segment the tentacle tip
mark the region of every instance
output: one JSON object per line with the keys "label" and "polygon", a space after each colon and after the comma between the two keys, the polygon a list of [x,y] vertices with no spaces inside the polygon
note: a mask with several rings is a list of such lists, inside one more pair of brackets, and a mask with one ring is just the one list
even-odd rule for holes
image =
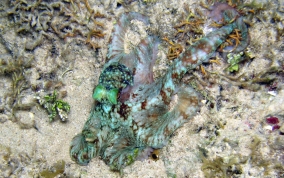
{"label": "tentacle tip", "polygon": [[80,135],[75,136],[71,142],[70,149],[70,156],[72,160],[78,164],[83,166],[87,165],[94,156],[95,156],[96,152],[93,144],[88,143],[85,139],[85,138],[82,134],[78,134]]}
{"label": "tentacle tip", "polygon": [[214,21],[218,23],[222,23],[224,22],[228,23],[232,20],[236,18],[239,14],[235,8],[226,3],[215,3],[214,5],[210,7],[211,13],[210,11],[209,17],[213,19]]}

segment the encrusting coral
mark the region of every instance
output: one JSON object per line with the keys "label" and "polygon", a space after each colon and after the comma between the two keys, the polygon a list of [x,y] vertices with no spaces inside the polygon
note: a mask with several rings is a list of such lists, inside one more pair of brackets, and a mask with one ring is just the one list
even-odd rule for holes
{"label": "encrusting coral", "polygon": [[113,170],[121,170],[126,166],[134,162],[141,154],[145,154],[145,149],[158,149],[164,147],[168,142],[173,133],[196,114],[201,104],[199,95],[194,89],[182,83],[181,80],[186,72],[195,68],[205,62],[208,62],[216,50],[236,28],[240,31],[241,39],[240,43],[235,50],[240,51],[244,49],[248,44],[248,30],[239,13],[232,7],[224,3],[216,3],[210,17],[218,22],[222,21],[223,27],[211,32],[188,48],[176,58],[164,76],[154,81],[152,69],[157,57],[159,39],[155,36],[149,36],[143,40],[129,53],[124,52],[125,33],[133,20],[138,20],[147,25],[149,24],[148,18],[138,13],[134,12],[123,14],[118,22],[115,26],[111,44],[109,45],[108,61],[105,65],[99,79],[99,83],[95,88],[93,96],[96,101],[91,111],[90,116],[86,122],[81,133],[74,137],[71,143],[70,150],[71,159],[81,165],[87,165],[93,157],[98,156]]}

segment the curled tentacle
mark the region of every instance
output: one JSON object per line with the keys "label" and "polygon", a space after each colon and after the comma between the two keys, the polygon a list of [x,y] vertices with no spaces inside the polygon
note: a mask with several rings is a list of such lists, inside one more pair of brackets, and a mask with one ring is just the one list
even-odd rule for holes
{"label": "curled tentacle", "polygon": [[243,21],[243,18],[241,17],[236,20],[236,28],[240,30],[241,32],[241,41],[240,43],[235,50],[237,52],[243,51],[249,44],[250,40],[250,39],[247,26]]}
{"label": "curled tentacle", "polygon": [[215,3],[214,5],[210,7],[211,13],[210,11],[209,17],[215,21],[216,23],[225,24],[230,24],[232,25],[234,29],[239,29],[241,33],[241,39],[240,43],[234,50],[235,52],[239,52],[245,49],[248,45],[250,40],[248,32],[248,29],[246,25],[243,21],[243,17],[241,17],[239,13],[236,9],[229,5],[225,3]]}
{"label": "curled tentacle", "polygon": [[87,142],[83,134],[79,134],[73,138],[71,142],[70,149],[70,155],[72,160],[81,165],[87,165],[90,161],[96,154],[96,150],[93,143]]}
{"label": "curled tentacle", "polygon": [[137,111],[132,115],[133,119],[139,127],[138,128],[136,137],[142,142],[146,143],[152,147],[156,149],[161,148],[166,145],[171,135],[181,126],[192,118],[196,114],[200,107],[200,97],[196,91],[190,87],[185,85],[183,85],[176,88],[176,90],[169,103],[159,102],[154,103],[152,102],[159,99],[160,95],[157,95],[157,97],[151,98],[152,97],[147,98],[147,102],[149,102],[145,104],[145,110],[140,111],[142,112]]}
{"label": "curled tentacle", "polygon": [[107,56],[109,60],[109,62],[105,65],[104,69],[105,68],[109,65],[114,62],[118,62],[126,66],[131,70],[136,67],[138,61],[137,56],[135,49],[134,47],[130,52],[126,53],[125,46],[125,44],[126,34],[131,24],[132,19],[133,20],[138,20],[142,22],[146,25],[149,25],[149,18],[139,13],[134,12],[130,12],[128,13],[122,14],[122,15],[114,28],[114,31],[112,37],[112,41],[109,46],[109,51]]}
{"label": "curled tentacle", "polygon": [[209,17],[215,21],[217,23],[229,23],[233,20],[240,16],[236,9],[226,3],[215,3],[214,5],[209,8],[210,12]]}
{"label": "curled tentacle", "polygon": [[107,66],[114,62],[118,62],[123,65],[127,66],[133,73],[134,81],[134,85],[150,83],[153,82],[153,73],[152,69],[157,57],[158,47],[158,43],[159,41],[157,37],[153,36],[149,36],[144,39],[142,39],[138,45],[132,48],[132,50],[128,53],[126,53],[124,48],[125,44],[125,36],[128,29],[131,24],[131,20],[138,20],[142,22],[146,25],[149,25],[149,18],[141,14],[134,12],[123,14],[114,30],[112,42],[110,45],[108,54],[109,62],[105,65]]}
{"label": "curled tentacle", "polygon": [[120,170],[124,167],[134,162],[141,151],[143,147],[139,147],[136,142],[134,133],[130,130],[122,128],[114,137],[111,142],[111,143],[106,149],[102,157],[105,162],[109,165],[112,170]]}
{"label": "curled tentacle", "polygon": [[[142,21],[145,25],[149,25],[149,18],[140,14],[135,12],[131,12],[122,15],[114,29],[114,32],[112,38],[112,42],[109,47],[109,51],[108,55],[109,61],[105,65],[102,73],[99,80],[99,84],[96,88],[93,96],[97,101],[109,103],[116,104],[117,102],[118,93],[120,93],[119,97],[119,101],[123,102],[127,100],[131,94],[139,85],[148,84],[153,82],[153,66],[155,62],[157,57],[158,48],[158,38],[149,36],[144,39],[142,39],[138,45],[132,48],[132,50],[128,53],[126,53],[124,48],[125,44],[125,36],[130,25],[132,20],[137,20]],[[119,70],[115,70],[112,68],[119,68]]]}

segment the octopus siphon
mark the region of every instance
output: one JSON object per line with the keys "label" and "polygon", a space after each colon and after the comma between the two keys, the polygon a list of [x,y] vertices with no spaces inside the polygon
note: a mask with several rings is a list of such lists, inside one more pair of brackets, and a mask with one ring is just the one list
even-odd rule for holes
{"label": "octopus siphon", "polygon": [[94,90],[93,97],[95,101],[90,113],[90,115],[83,128],[82,132],[74,137],[70,146],[70,155],[73,161],[81,165],[87,165],[93,157],[99,156],[112,170],[119,171],[132,163],[139,157],[149,150],[159,149],[165,146],[175,131],[196,115],[201,105],[200,96],[193,88],[180,82],[184,74],[202,64],[207,62],[213,56],[217,49],[235,29],[240,29],[242,42],[238,45],[236,50],[240,51],[246,48],[249,42],[247,26],[244,23],[242,18],[236,10],[230,6],[224,3],[219,3],[214,5],[210,15],[213,20],[217,21],[222,21],[223,26],[209,33],[191,46],[184,50],[173,62],[163,77],[153,80],[153,66],[157,58],[158,48],[160,41],[155,35],[149,36],[144,39],[129,53],[125,53],[124,49],[125,35],[132,20],[138,20],[149,26],[149,19],[145,16],[136,12],[131,12],[123,14],[114,28],[112,39],[107,56],[108,61],[104,66],[97,85]]}

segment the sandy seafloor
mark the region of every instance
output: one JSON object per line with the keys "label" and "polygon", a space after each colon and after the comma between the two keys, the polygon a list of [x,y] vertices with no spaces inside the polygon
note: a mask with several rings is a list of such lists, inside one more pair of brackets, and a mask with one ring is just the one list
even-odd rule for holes
{"label": "sandy seafloor", "polygon": [[[36,103],[34,97],[38,95],[43,96],[51,92],[55,89],[61,93],[67,93],[63,100],[68,102],[71,107],[67,122],[61,122],[58,118],[49,123],[48,114],[38,103],[30,109],[16,109],[13,117],[11,109],[13,104],[10,94],[13,90],[12,85],[12,74],[1,74],[0,79],[0,133],[0,177],[40,177],[46,175],[61,177],[186,177],[194,178],[211,177],[267,177],[271,178],[284,177],[284,90],[283,86],[284,50],[283,38],[284,16],[284,4],[282,0],[274,1],[256,0],[257,3],[264,3],[264,7],[246,20],[250,23],[249,32],[251,40],[248,48],[251,52],[253,57],[240,64],[240,70],[234,74],[222,73],[238,79],[233,81],[209,72],[222,71],[228,66],[225,59],[221,59],[221,65],[211,64],[205,66],[207,77],[201,74],[200,70],[196,70],[188,74],[187,77],[194,76],[201,87],[200,91],[206,92],[208,96],[203,98],[204,104],[201,108],[199,113],[175,133],[168,145],[160,150],[158,160],[149,159],[142,161],[137,161],[124,169],[122,174],[110,171],[108,166],[96,156],[87,166],[79,166],[70,159],[69,152],[70,141],[76,134],[80,133],[85,122],[88,117],[93,101],[91,96],[106,58],[107,50],[113,26],[123,12],[134,11],[142,13],[150,17],[151,25],[146,28],[157,33],[162,37],[166,36],[171,40],[185,45],[184,41],[174,35],[176,31],[173,26],[179,24],[184,18],[182,14],[188,15],[185,9],[186,5],[196,15],[198,10],[205,13],[205,9],[201,7],[200,2],[191,0],[160,0],[144,3],[137,1],[119,6],[115,0],[89,0],[90,8],[102,13],[106,16],[96,20],[104,24],[103,33],[105,38],[91,37],[92,42],[98,44],[101,48],[97,50],[85,43],[87,37],[79,34],[64,39],[50,27],[52,23],[59,23],[59,20],[49,19],[45,33],[49,34],[51,39],[44,35],[43,39],[33,47],[24,47],[37,38],[41,32],[35,29],[39,22],[29,19],[24,23],[15,27],[12,23],[11,15],[3,15],[13,7],[5,0],[1,6],[1,20],[0,24],[1,40],[0,47],[1,61],[18,60],[23,55],[24,60],[34,56],[31,66],[21,69],[25,77],[26,89],[22,90],[14,102],[27,103]],[[93,24],[86,22],[87,9],[83,1],[74,0],[64,3],[77,18],[91,28]],[[154,68],[155,77],[159,77],[170,63],[166,57],[169,45],[164,41],[159,46],[158,61]],[[260,72],[264,73],[261,77],[276,78],[273,82],[267,83],[253,82],[247,86],[240,86],[240,83],[249,81],[260,76]],[[266,124],[266,117],[274,116],[279,119],[280,130],[273,130],[272,125]],[[71,30],[77,28],[86,33],[86,27],[73,21],[70,26]],[[32,26],[26,33],[15,33],[24,24]],[[56,163],[63,160],[66,166],[56,172]],[[142,29],[136,31],[141,38],[145,35],[145,26],[137,26]],[[130,42],[133,34],[129,33],[127,38]],[[208,97],[215,104],[208,104]],[[32,13],[18,10],[19,13]],[[47,4],[55,1],[43,1]],[[57,173],[44,174],[49,171]],[[21,1],[10,1],[15,4]],[[77,10],[72,9],[75,5]],[[5,63],[1,62],[2,67]],[[36,7],[33,12],[37,11]]]}

